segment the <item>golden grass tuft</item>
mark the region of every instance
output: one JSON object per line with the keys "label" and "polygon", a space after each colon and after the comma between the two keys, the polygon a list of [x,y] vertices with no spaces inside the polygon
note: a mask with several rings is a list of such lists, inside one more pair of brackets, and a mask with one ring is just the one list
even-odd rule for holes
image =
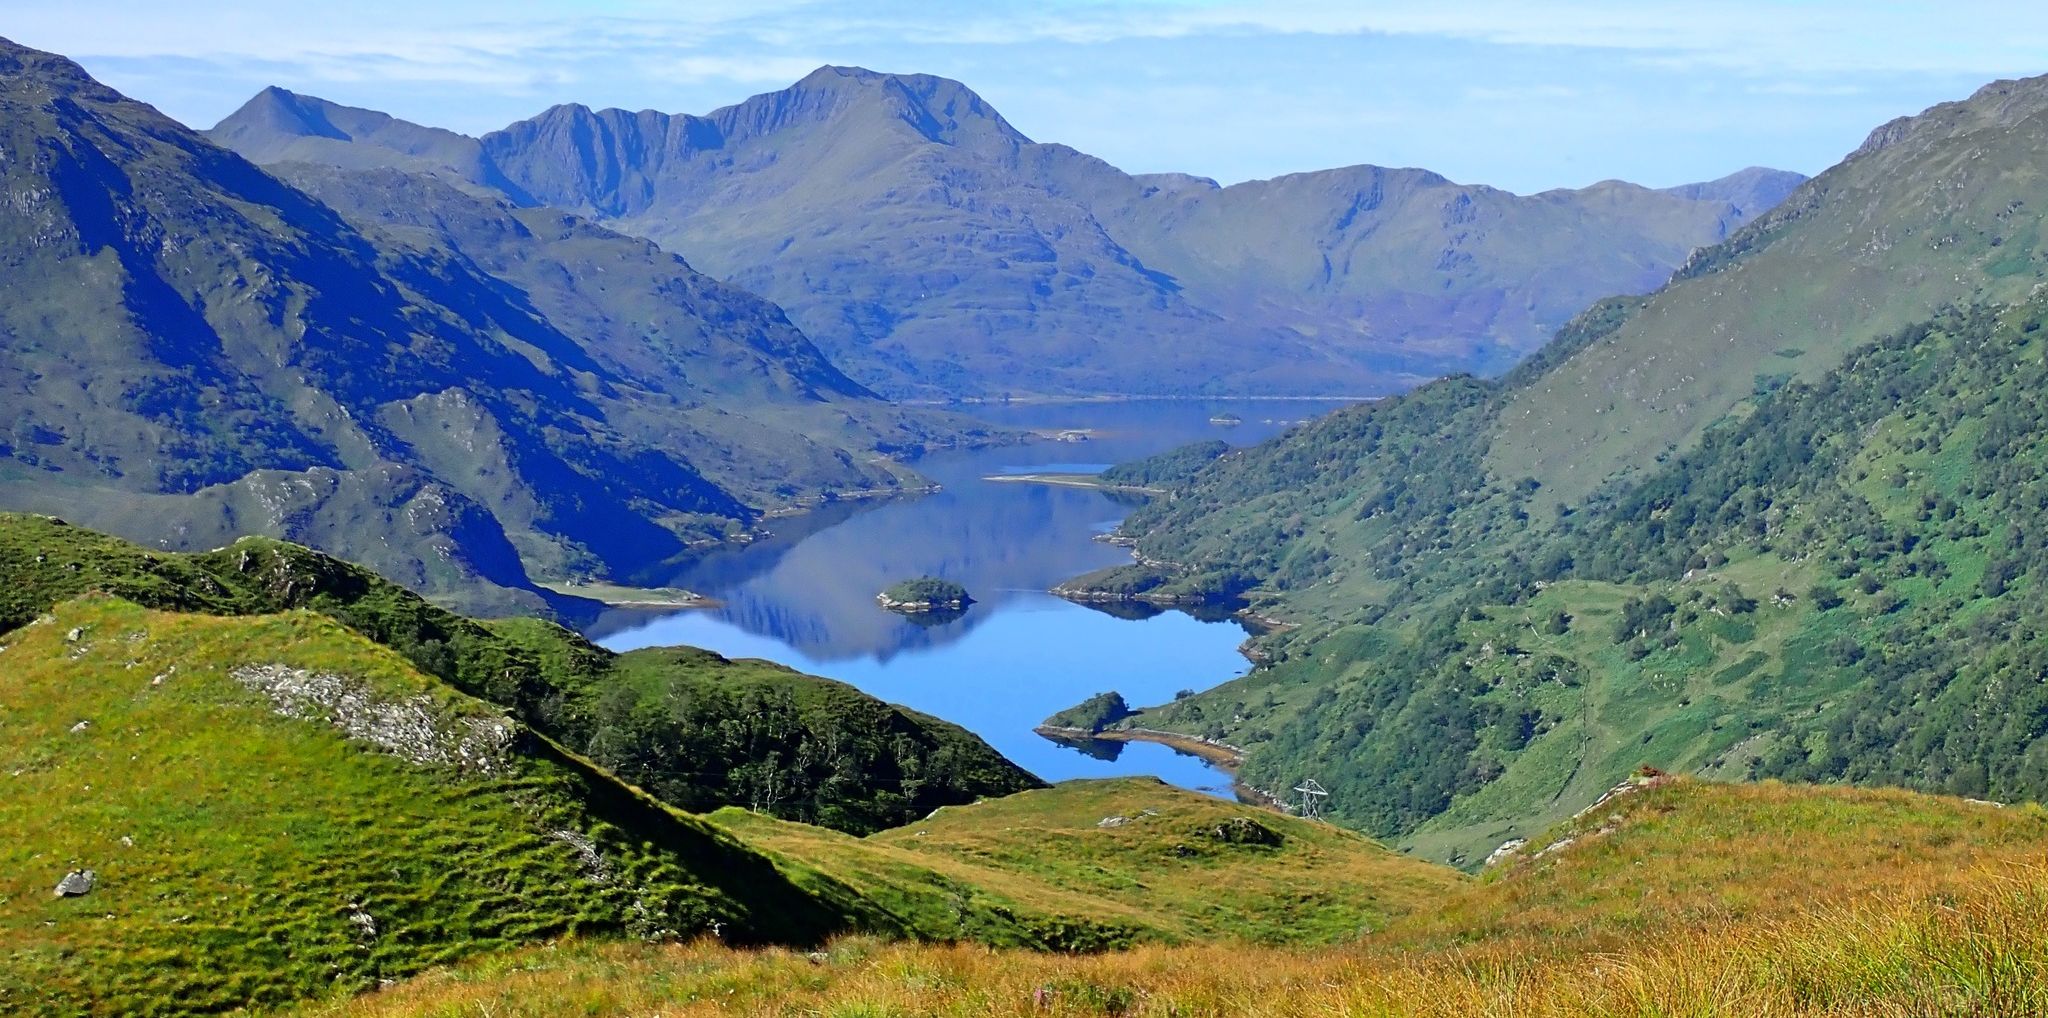
{"label": "golden grass tuft", "polygon": [[2042,812],[2034,807],[2000,808],[1898,791],[1714,785],[1679,780],[1623,799],[1554,834],[1579,836],[1571,847],[1448,894],[1440,907],[1343,947],[1319,948],[1242,945],[1152,946],[1088,957],[849,939],[816,956],[777,950],[742,953],[709,943],[659,947],[575,941],[439,972],[381,993],[311,1009],[336,1018],[515,1018],[558,1014],[1281,1016],[1757,1016],[1992,1016],[2048,1014],[2048,873]]}

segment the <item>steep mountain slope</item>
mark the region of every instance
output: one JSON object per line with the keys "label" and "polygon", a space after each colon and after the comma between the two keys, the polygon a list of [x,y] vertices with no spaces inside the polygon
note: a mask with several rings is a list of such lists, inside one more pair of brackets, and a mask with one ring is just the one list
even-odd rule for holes
{"label": "steep mountain slope", "polygon": [[968,88],[947,79],[826,67],[788,88],[701,117],[560,106],[467,145],[425,145],[370,113],[270,90],[215,128],[215,137],[264,162],[299,157],[352,167],[378,161],[413,170],[438,156],[451,179],[581,213],[681,252],[706,270],[777,301],[853,376],[890,394],[990,394],[1002,392],[1386,392],[1450,370],[1500,370],[1520,358],[1595,297],[1652,288],[1696,246],[1716,241],[1793,186],[1797,175],[1751,170],[1725,181],[1662,192],[1616,183],[1526,197],[1454,184],[1426,171],[1355,167],[1220,188],[1196,177],[1128,174],[1064,146],[1032,143]]}
{"label": "steep mountain slope", "polygon": [[402,655],[421,671],[512,711],[517,718],[680,808],[704,810],[737,803],[781,816],[865,833],[904,822],[938,807],[1040,786],[1038,781],[960,727],[876,700],[845,685],[762,662],[734,662],[690,648],[657,648],[619,655],[604,650],[557,626],[528,618],[480,623],[455,615],[365,570],[299,547],[254,537],[200,556],[157,553],[48,518],[0,513],[0,633],[27,623],[65,600],[99,590],[151,607],[219,615],[264,614],[303,609],[317,612]]}
{"label": "steep mountain slope", "polygon": [[2041,220],[2047,179],[2038,157],[2048,146],[2048,80],[2036,78],[1989,84],[1966,101],[1948,103],[1880,127],[1861,148],[1730,241],[1685,265],[1678,280],[1637,316],[1536,384],[1521,389],[1503,413],[1488,466],[1502,476],[1534,475],[1548,488],[1536,501],[1545,506],[1580,500],[1615,470],[1640,464],[1673,447],[1684,447],[1766,378],[1784,373],[1811,380],[1835,365],[1843,353],[1893,330],[1925,319],[1941,306],[2019,300],[2043,280]]}
{"label": "steep mountain slope", "polygon": [[[789,456],[781,494],[898,485],[906,472],[874,457],[874,429],[846,423],[874,401],[830,367],[772,306],[708,281],[642,243],[560,224],[552,251],[616,263],[636,276],[628,303],[612,309],[598,296],[549,302],[568,321],[552,322],[529,293],[445,247],[381,243],[329,207],[91,79],[65,59],[0,42],[0,169],[10,201],[0,208],[0,258],[5,258],[9,298],[0,308],[0,383],[7,419],[0,434],[0,504],[59,512],[171,547],[211,546],[227,534],[257,532],[312,540],[437,594],[538,607],[526,570],[553,576],[626,570],[743,528],[775,493],[761,477],[728,466],[751,456]],[[717,394],[798,409],[724,421],[705,403]],[[613,313],[646,314],[659,336],[600,332],[589,325]],[[729,488],[707,478],[693,461],[692,438],[705,438],[707,460],[724,461]],[[492,228],[487,211],[449,215],[474,229]],[[570,271],[530,255],[527,274]],[[628,352],[635,337],[654,353]]]}
{"label": "steep mountain slope", "polygon": [[[1248,748],[1247,778],[1277,788],[1312,776],[1333,788],[1337,815],[1435,856],[1475,861],[1500,840],[1576,809],[1638,763],[1740,775],[1893,782],[2002,798],[2048,795],[2035,759],[2048,737],[2028,703],[2035,572],[2044,563],[2024,523],[2037,500],[2040,297],[2029,297],[2044,274],[2034,166],[2048,146],[2048,79],[2002,83],[1894,126],[1724,245],[1703,252],[1657,295],[1602,302],[1500,383],[1452,378],[1397,399],[1338,413],[1255,450],[1180,464],[1174,494],[1135,514],[1128,525],[1147,567],[1104,580],[1256,588],[1266,610],[1304,625],[1263,641],[1273,663],[1220,690],[1145,714],[1140,724],[1204,733]],[[1987,727],[1973,712],[1989,703],[2001,723]]]}
{"label": "steep mountain slope", "polygon": [[341,171],[302,162],[273,167],[282,177],[341,213],[383,248],[462,262],[504,287],[579,346],[576,370],[598,372],[633,395],[610,408],[614,418],[688,452],[692,465],[721,487],[755,505],[783,507],[822,488],[845,491],[898,486],[915,478],[873,452],[910,455],[987,433],[977,422],[892,407],[847,378],[771,304],[705,276],[645,240],[627,237],[551,209],[517,208],[499,197],[467,195],[436,177],[385,170]]}

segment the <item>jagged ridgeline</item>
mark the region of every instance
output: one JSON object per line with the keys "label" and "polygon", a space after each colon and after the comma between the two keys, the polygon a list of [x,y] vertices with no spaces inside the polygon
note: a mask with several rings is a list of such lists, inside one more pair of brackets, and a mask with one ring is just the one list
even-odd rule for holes
{"label": "jagged ridgeline", "polygon": [[2000,799],[2048,795],[2048,726],[2038,720],[2042,548],[2033,521],[2048,495],[2041,473],[2043,266],[2040,154],[2048,149],[2048,79],[2001,83],[1894,125],[1724,245],[1701,253],[1658,294],[1596,305],[1541,354],[1497,383],[1459,377],[1329,417],[1264,446],[1206,464],[1126,524],[1140,555],[1193,585],[1206,576],[1251,575],[1266,609],[1304,626],[1266,641],[1276,663],[1214,692],[1146,714],[1146,723],[1225,739],[1249,749],[1245,779],[1281,789],[1313,776],[1331,788],[1335,815],[1433,854],[1476,862],[1491,846],[1577,808],[1638,763],[1743,776],[1889,782]]}
{"label": "jagged ridgeline", "polygon": [[0,506],[53,513],[167,548],[207,548],[249,532],[294,539],[361,561],[408,586],[484,609],[538,611],[543,602],[532,581],[618,575],[746,530],[764,509],[794,506],[822,494],[921,484],[890,456],[963,439],[976,427],[892,409],[840,374],[773,304],[700,275],[676,256],[555,211],[525,209],[391,171],[361,179],[300,167],[302,190],[89,77],[71,61],[0,41],[0,260],[8,295],[0,305]]}
{"label": "jagged ridgeline", "polygon": [[905,822],[938,807],[1038,786],[1039,782],[958,726],[873,699],[848,686],[758,661],[734,662],[690,648],[656,648],[614,655],[551,623],[525,619],[478,622],[445,611],[365,570],[297,546],[255,537],[203,555],[158,553],[43,517],[0,513],[0,631],[22,626],[66,600],[96,590],[153,608],[220,615],[253,615],[303,609],[330,617],[457,689],[509,709],[511,715],[679,808],[700,811],[734,803],[781,816],[862,833]]}
{"label": "jagged ridgeline", "polygon": [[1450,181],[1428,170],[1354,166],[1231,185],[1179,174],[1132,175],[1066,146],[1030,140],[960,81],[826,66],[790,86],[702,116],[563,105],[476,139],[269,88],[208,134],[265,166],[309,161],[353,171],[379,166],[438,175],[520,206],[553,205],[653,241],[779,304],[854,378],[889,395],[1371,393],[1395,391],[1449,370],[1504,370],[1595,298],[1653,288],[1689,253],[1770,208],[1803,178],[1755,168],[1715,181],[1661,191],[1616,181],[1528,196]]}

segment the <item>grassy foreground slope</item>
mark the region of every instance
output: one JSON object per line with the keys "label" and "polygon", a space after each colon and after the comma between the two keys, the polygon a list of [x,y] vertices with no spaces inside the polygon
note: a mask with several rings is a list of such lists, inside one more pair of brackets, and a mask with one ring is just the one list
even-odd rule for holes
{"label": "grassy foreground slope", "polygon": [[[571,933],[675,937],[721,928],[734,938],[806,942],[847,926],[852,916],[791,885],[768,860],[707,823],[671,811],[476,700],[421,674],[402,658],[312,611],[237,618],[154,612],[112,597],[86,597],[8,635],[0,659],[0,882],[0,1012],[17,1013],[180,1014],[278,1003],[336,989],[357,990],[469,954]],[[82,897],[52,896],[60,877],[89,868],[98,882]]]}
{"label": "grassy foreground slope", "polygon": [[1138,778],[1066,782],[1053,787],[941,810],[920,821],[860,839],[728,809],[711,817],[753,844],[814,866],[875,900],[898,900],[900,915],[935,914],[923,927],[942,930],[952,921],[967,939],[1093,947],[1126,947],[1135,943],[1225,940],[1272,943],[1342,943],[1430,905],[1467,881],[1453,870],[1400,856],[1359,835]]}
{"label": "grassy foreground slope", "polygon": [[[306,1013],[347,1016],[616,1014],[1035,1015],[1534,1015],[2021,1015],[2048,1009],[2048,872],[2038,863],[2048,821],[2037,807],[2003,808],[1905,792],[1711,784],[1680,780],[1636,790],[1541,838],[1518,860],[1445,895],[1441,909],[1416,915],[1349,947],[1315,949],[1222,945],[1159,947],[1082,957],[845,939],[820,956],[781,951],[737,952],[709,943],[648,948],[590,940],[458,966],[355,1001],[308,1009]],[[1538,859],[1535,850],[1573,839]]]}
{"label": "grassy foreground slope", "polygon": [[295,545],[253,537],[201,554],[160,553],[46,517],[0,513],[0,635],[69,598],[97,590],[151,607],[220,615],[246,615],[305,609],[327,615],[464,692],[509,708],[516,717],[680,808],[704,811],[728,804],[753,806],[786,817],[866,832],[892,826],[943,806],[1035,787],[1041,783],[960,727],[878,701],[848,686],[763,662],[731,661],[703,651],[669,648],[612,654],[553,624],[526,619],[480,623],[448,612],[366,570]]}

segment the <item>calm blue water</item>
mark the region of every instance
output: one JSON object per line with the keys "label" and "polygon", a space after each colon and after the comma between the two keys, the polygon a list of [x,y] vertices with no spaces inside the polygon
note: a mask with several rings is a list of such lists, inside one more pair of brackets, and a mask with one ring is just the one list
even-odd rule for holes
{"label": "calm blue water", "polygon": [[[1230,795],[1225,777],[1198,759],[1152,744],[1099,744],[1089,752],[1039,737],[1031,729],[1050,714],[1103,691],[1116,690],[1135,706],[1165,702],[1178,690],[1207,688],[1245,673],[1249,663],[1235,649],[1249,634],[1232,619],[1206,621],[1175,611],[1128,619],[1052,597],[1043,591],[1077,574],[1130,560],[1127,551],[1092,539],[1120,522],[1132,502],[1087,489],[983,481],[995,473],[1094,472],[1109,465],[1212,436],[1245,445],[1338,404],[1294,401],[1150,401],[1112,404],[1040,404],[976,409],[976,415],[1012,427],[1096,429],[1085,443],[1051,442],[934,456],[915,466],[943,487],[937,495],[862,506],[844,505],[784,522],[775,536],[746,547],[718,550],[663,581],[717,598],[722,607],[678,612],[613,611],[588,628],[593,639],[614,650],[673,644],[701,646],[734,658],[763,658],[850,683],[876,696],[961,724],[1045,780],[1147,774],[1184,786]],[[928,573],[963,583],[977,600],[963,616],[943,621],[908,619],[879,609],[873,596],[895,581]],[[1209,416],[1227,410],[1245,419],[1235,428],[1210,425]]]}

